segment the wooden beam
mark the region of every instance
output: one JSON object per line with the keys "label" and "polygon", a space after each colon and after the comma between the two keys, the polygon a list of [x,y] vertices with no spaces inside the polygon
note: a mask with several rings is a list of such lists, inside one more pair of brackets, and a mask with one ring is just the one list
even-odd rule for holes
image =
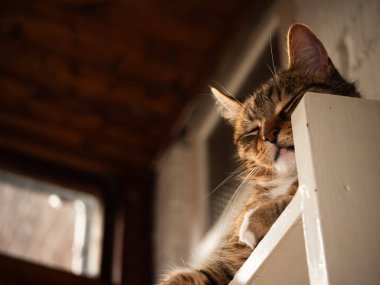
{"label": "wooden beam", "polygon": [[2,133],[0,140],[0,145],[4,147],[40,157],[49,161],[56,161],[60,163],[84,170],[100,173],[116,172],[117,170],[121,171],[131,164],[138,166],[149,165],[153,159],[153,155],[150,157],[149,153],[142,153],[138,151],[131,151],[119,145],[114,145],[111,143],[97,142],[81,148],[77,148],[70,146],[63,146],[58,142],[49,141],[48,137],[37,136],[34,134],[29,134],[24,131],[16,129],[12,131],[4,125],[0,125],[0,129]]}
{"label": "wooden beam", "polygon": [[38,157],[42,160],[45,160],[72,167],[76,169],[88,171],[96,173],[109,173],[114,171],[110,169],[110,166],[96,160],[89,158],[84,159],[70,152],[62,150],[47,148],[43,145],[39,145],[31,144],[20,138],[14,138],[10,137],[4,138],[3,135],[0,139],[0,146],[4,148],[8,148],[9,150],[18,151],[25,154],[32,155]]}
{"label": "wooden beam", "polygon": [[[177,70],[187,66],[193,65],[195,60],[200,59],[205,53],[207,45],[199,39],[197,34],[190,34],[186,36],[196,38],[194,42],[199,41],[195,47],[202,47],[201,51],[194,51],[192,46],[182,46],[178,44],[174,40],[168,41],[153,38],[157,33],[151,36],[145,34],[141,37],[142,32],[136,30],[130,31],[117,31],[121,26],[125,29],[131,29],[130,25],[120,24],[108,27],[97,19],[84,19],[75,15],[60,15],[57,19],[46,14],[41,15],[31,13],[25,14],[9,14],[1,16],[0,36],[5,37],[18,37],[30,43],[45,49],[59,52],[66,56],[71,56],[88,63],[111,69],[116,67],[125,60],[131,66],[143,68],[140,73],[144,71],[148,74],[152,74],[151,80],[169,75],[174,76],[173,70]],[[70,19],[71,23],[62,19]]]}
{"label": "wooden beam", "polygon": [[60,141],[64,144],[80,148],[89,143],[89,140],[104,141],[111,140],[116,143],[142,148],[146,150],[153,149],[148,140],[156,138],[148,131],[142,134],[141,128],[149,123],[141,120],[140,126],[136,126],[131,123],[131,119],[125,116],[121,118],[105,118],[95,112],[91,113],[84,110],[83,114],[75,114],[64,108],[64,104],[59,104],[59,102],[48,104],[28,99],[24,102],[9,102],[8,98],[13,98],[14,94],[12,93],[0,98],[0,122],[4,125],[8,125],[20,130],[25,130],[29,133],[49,137],[53,140]]}
{"label": "wooden beam", "polygon": [[136,106],[137,109],[142,108],[146,112],[156,114],[163,117],[172,112],[170,101],[162,102],[164,98],[168,100],[177,101],[176,97],[160,92],[161,100],[155,100],[149,97],[149,84],[146,84],[116,77],[116,79],[108,74],[86,66],[78,67],[77,71],[71,70],[70,63],[64,59],[56,56],[47,54],[40,50],[33,48],[26,48],[22,46],[22,43],[15,41],[0,42],[0,49],[2,49],[3,55],[0,59],[1,72],[7,75],[34,82],[36,84],[59,93],[72,97],[80,97],[85,100],[90,100],[95,104],[100,104],[100,106],[104,106],[117,104],[123,106]]}

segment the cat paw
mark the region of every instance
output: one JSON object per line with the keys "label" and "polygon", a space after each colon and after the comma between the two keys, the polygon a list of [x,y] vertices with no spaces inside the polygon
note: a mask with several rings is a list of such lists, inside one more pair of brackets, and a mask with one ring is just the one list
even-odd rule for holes
{"label": "cat paw", "polygon": [[244,243],[253,249],[255,249],[254,248],[256,244],[256,239],[253,233],[249,230],[250,220],[255,211],[255,209],[246,212],[245,214],[242,223],[240,227],[239,236],[239,240],[243,243]]}

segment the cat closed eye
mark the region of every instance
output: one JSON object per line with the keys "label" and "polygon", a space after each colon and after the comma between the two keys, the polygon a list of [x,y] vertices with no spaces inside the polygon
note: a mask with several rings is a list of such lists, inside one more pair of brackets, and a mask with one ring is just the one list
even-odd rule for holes
{"label": "cat closed eye", "polygon": [[259,127],[256,127],[252,129],[246,134],[257,134],[259,130]]}
{"label": "cat closed eye", "polygon": [[281,110],[281,111],[278,115],[278,116],[281,120],[286,121],[290,119],[290,116],[288,111],[286,110]]}
{"label": "cat closed eye", "polygon": [[291,115],[298,104],[302,97],[302,94],[296,96],[295,97],[287,102],[282,108],[282,109],[278,115],[280,119],[287,120],[289,120]]}
{"label": "cat closed eye", "polygon": [[250,137],[257,136],[259,132],[259,127],[256,127],[252,129],[251,130],[240,137],[240,139],[248,138]]}

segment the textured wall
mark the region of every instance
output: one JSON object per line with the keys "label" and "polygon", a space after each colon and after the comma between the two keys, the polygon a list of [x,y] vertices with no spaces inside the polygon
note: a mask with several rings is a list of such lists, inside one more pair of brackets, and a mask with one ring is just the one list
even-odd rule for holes
{"label": "textured wall", "polygon": [[359,90],[361,91],[364,98],[380,99],[380,86],[377,81],[379,80],[378,69],[380,62],[380,2],[377,0],[338,0],[332,1],[326,0],[314,1],[296,0],[296,20],[307,24],[320,38],[325,45],[333,61],[339,70],[350,80],[358,81]]}
{"label": "textured wall", "polygon": [[203,163],[198,160],[203,158],[199,154],[199,149],[195,144],[188,142],[178,141],[170,147],[161,159],[157,175],[156,188],[157,186],[155,209],[155,231],[154,235],[155,253],[155,267],[157,275],[160,275],[169,269],[173,269],[176,266],[185,266],[185,262],[191,259],[192,248],[199,240],[204,232],[205,220],[205,214],[204,201],[205,195],[202,189],[203,180],[200,176],[205,172],[202,168]]}

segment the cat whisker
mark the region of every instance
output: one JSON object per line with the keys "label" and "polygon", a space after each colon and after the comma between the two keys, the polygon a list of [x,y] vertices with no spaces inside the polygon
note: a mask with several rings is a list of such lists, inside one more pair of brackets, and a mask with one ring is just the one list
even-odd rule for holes
{"label": "cat whisker", "polygon": [[339,85],[334,88],[330,89],[329,92],[332,93],[333,93],[337,90],[346,85],[347,85],[347,83],[343,83]]}
{"label": "cat whisker", "polygon": [[244,165],[239,166],[235,171],[234,171],[229,175],[228,175],[226,179],[225,179],[209,193],[205,198],[209,197],[210,196],[222,186],[226,183],[232,178],[238,174],[238,172],[240,172],[244,167]]}
{"label": "cat whisker", "polygon": [[271,56],[272,62],[274,73],[275,76],[277,73],[274,61],[273,51],[272,44],[272,39],[271,41],[272,36],[270,35],[269,41],[270,39],[270,46]]}
{"label": "cat whisker", "polygon": [[269,69],[273,77],[275,76],[275,74],[273,70],[271,68],[269,64],[267,64],[267,66]]}
{"label": "cat whisker", "polygon": [[231,180],[234,176],[238,175],[241,170],[246,166],[242,165],[241,165],[230,174],[218,185],[210,192],[197,202],[194,206],[194,208],[198,206],[199,206],[200,202],[201,203],[212,195],[218,190],[226,183]]}
{"label": "cat whisker", "polygon": [[213,81],[212,85],[217,85],[219,89],[221,89],[230,97],[235,99],[237,101],[235,102],[242,106],[242,102],[241,104],[240,100],[237,99],[236,96],[231,93],[221,84],[215,81]]}
{"label": "cat whisker", "polygon": [[187,266],[188,265],[186,261],[185,263],[185,261],[181,255],[181,260],[184,266]]}
{"label": "cat whisker", "polygon": [[249,179],[252,175],[256,168],[255,166],[246,176],[242,182],[239,186],[234,192],[227,204],[223,213],[222,213],[220,226],[219,230],[222,231],[223,231],[223,227],[228,226],[226,222],[226,221],[231,214],[233,207],[235,201],[238,196],[247,183],[248,183]]}
{"label": "cat whisker", "polygon": [[281,86],[279,81],[277,79],[275,71],[272,70],[269,64],[267,64],[267,66],[269,69],[273,77],[272,78],[273,81],[275,86],[280,90],[281,90]]}

